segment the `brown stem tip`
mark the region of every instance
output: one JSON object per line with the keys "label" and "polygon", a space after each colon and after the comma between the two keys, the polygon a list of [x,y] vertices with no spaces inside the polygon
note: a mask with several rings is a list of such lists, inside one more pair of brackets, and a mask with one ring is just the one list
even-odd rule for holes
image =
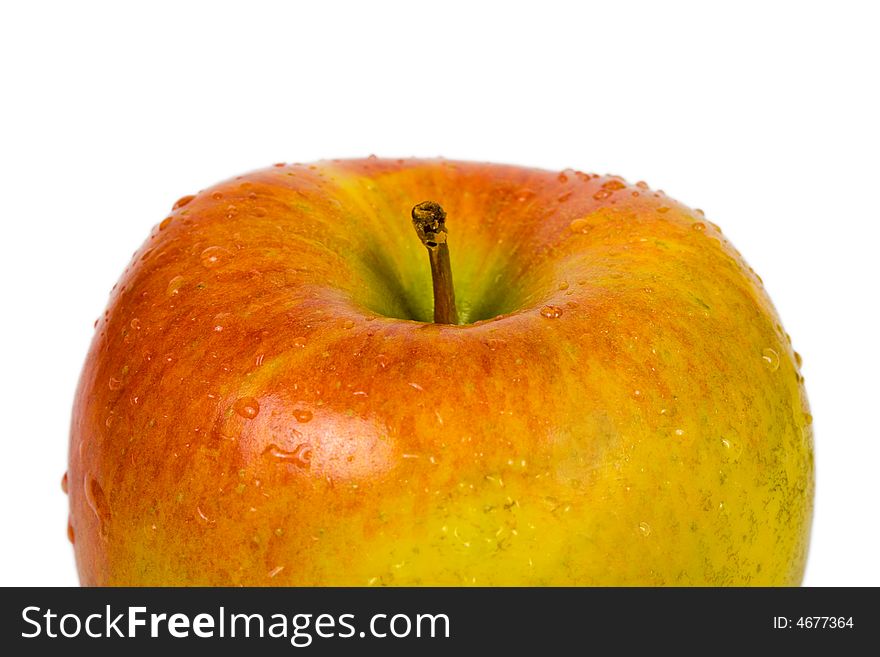
{"label": "brown stem tip", "polygon": [[437,202],[427,201],[415,205],[412,210],[412,222],[419,238],[428,251],[431,268],[434,298],[434,323],[458,324],[458,317],[455,301],[450,259],[447,241],[447,230],[445,225],[446,213]]}

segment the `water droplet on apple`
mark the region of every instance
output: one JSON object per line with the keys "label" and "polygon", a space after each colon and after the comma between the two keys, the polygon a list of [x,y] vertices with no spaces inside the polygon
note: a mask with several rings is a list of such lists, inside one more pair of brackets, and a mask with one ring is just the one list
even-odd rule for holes
{"label": "water droplet on apple", "polygon": [[569,288],[569,284],[567,281],[563,281],[559,283],[558,288],[560,290],[566,290]]}
{"label": "water droplet on apple", "polygon": [[611,179],[602,184],[602,189],[608,190],[612,192],[620,190],[626,187],[625,183],[620,180],[616,179]]}
{"label": "water droplet on apple", "polygon": [[809,413],[805,413],[804,417],[804,421],[807,426],[812,425],[813,421],[813,416]]}
{"label": "water droplet on apple", "polygon": [[313,413],[306,409],[296,409],[292,412],[296,420],[301,423],[306,423],[310,421],[313,417]]}
{"label": "water droplet on apple", "polygon": [[238,399],[233,405],[233,409],[237,414],[246,419],[254,419],[259,413],[260,407],[258,401],[252,397],[244,397]]}
{"label": "water droplet on apple", "polygon": [[770,348],[765,348],[762,353],[762,359],[765,365],[771,372],[778,370],[780,363],[780,359],[778,353],[774,350]]}
{"label": "water droplet on apple", "polygon": [[600,201],[606,199],[612,195],[612,192],[606,189],[600,189],[593,194],[593,198]]}
{"label": "water droplet on apple", "polygon": [[72,545],[75,544],[75,534],[74,529],[70,520],[68,518],[67,529],[67,536],[69,541]]}
{"label": "water droplet on apple", "polygon": [[172,207],[172,211],[176,210],[183,207],[196,197],[193,195],[187,195],[182,197],[175,202]]}
{"label": "water droplet on apple", "polygon": [[122,388],[122,381],[115,377],[110,377],[108,383],[109,389],[114,391],[118,390]]}
{"label": "water droplet on apple", "polygon": [[216,246],[206,247],[201,253],[200,260],[202,265],[207,268],[213,268],[219,266],[232,255],[230,251],[222,247]]}
{"label": "water droplet on apple", "polygon": [[649,189],[649,185],[644,181],[639,181],[635,183],[637,187],[643,190],[647,190]]}
{"label": "water droplet on apple", "polygon": [[293,340],[293,346],[297,347],[298,348],[304,348],[307,343],[306,338],[304,337],[298,337]]}
{"label": "water droplet on apple", "polygon": [[670,208],[665,206],[661,206],[657,208],[656,207],[656,212],[660,213],[664,213],[668,212]]}
{"label": "water droplet on apple", "polygon": [[573,220],[569,225],[570,230],[575,233],[587,233],[590,229],[590,224],[588,220],[582,218]]}
{"label": "water droplet on apple", "polygon": [[565,183],[568,181],[568,177],[565,172],[566,171],[563,171],[558,174],[557,178],[560,183]]}
{"label": "water droplet on apple", "polygon": [[231,313],[219,313],[213,317],[212,322],[212,327],[214,332],[222,332],[228,323],[231,317]]}
{"label": "water droplet on apple", "polygon": [[354,321],[349,319],[344,321],[343,326],[342,324],[343,329],[350,329],[354,327],[355,326],[355,322]]}
{"label": "water droplet on apple", "polygon": [[172,278],[169,282],[166,288],[166,294],[169,296],[173,296],[178,294],[180,290],[184,283],[184,277],[179,275]]}
{"label": "water droplet on apple", "polygon": [[219,200],[223,198],[223,194],[220,192],[215,192],[210,196],[215,200]]}
{"label": "water droplet on apple", "polygon": [[265,208],[261,207],[257,206],[259,207],[254,207],[251,211],[252,214],[257,217],[263,217],[267,216],[267,211]]}
{"label": "water droplet on apple", "polygon": [[552,319],[553,318],[559,318],[562,314],[562,309],[557,306],[552,305],[548,305],[543,307],[540,311],[540,313],[543,317]]}
{"label": "water droplet on apple", "polygon": [[68,478],[68,474],[69,473],[65,472],[62,478],[61,485],[62,491],[66,494],[68,494],[69,489]]}
{"label": "water droplet on apple", "polygon": [[282,462],[286,462],[291,463],[303,469],[307,469],[311,466],[312,448],[308,443],[300,443],[292,451],[285,450],[274,444],[269,445],[263,452],[264,456],[269,456]]}
{"label": "water droplet on apple", "polygon": [[800,368],[802,367],[803,361],[801,354],[796,351],[794,353],[794,357],[796,364],[797,367]]}
{"label": "water droplet on apple", "polygon": [[105,493],[96,478],[92,477],[86,477],[84,481],[85,495],[88,504],[98,520],[100,524],[100,529],[102,537],[106,537],[107,533],[107,523],[109,522],[111,514],[110,509]]}
{"label": "water droplet on apple", "polygon": [[650,526],[647,522],[639,522],[639,531],[642,536],[646,537],[650,535],[652,530]]}
{"label": "water droplet on apple", "polygon": [[723,449],[723,459],[737,462],[742,454],[743,449],[742,444],[733,442],[733,441],[727,438],[721,438],[721,445]]}
{"label": "water droplet on apple", "polygon": [[706,228],[705,224],[701,222],[696,222],[690,227],[695,231],[699,232],[703,232],[707,229]]}
{"label": "water droplet on apple", "polygon": [[173,219],[173,217],[169,216],[164,219],[160,222],[158,227],[160,231],[164,230],[169,226]]}
{"label": "water droplet on apple", "polygon": [[574,192],[566,192],[558,197],[557,200],[558,202],[563,203],[567,202],[572,196]]}
{"label": "water droplet on apple", "polygon": [[215,520],[214,520],[203,511],[201,503],[196,506],[196,512],[199,518],[205,523],[210,525],[215,524]]}

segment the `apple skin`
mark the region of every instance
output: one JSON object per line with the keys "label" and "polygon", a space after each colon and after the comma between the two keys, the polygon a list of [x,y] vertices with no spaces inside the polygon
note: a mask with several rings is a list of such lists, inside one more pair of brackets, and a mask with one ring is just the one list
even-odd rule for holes
{"label": "apple skin", "polygon": [[[74,400],[69,461],[70,532],[83,585],[797,585],[802,579],[810,529],[814,483],[811,418],[795,352],[759,279],[713,223],[662,194],[615,177],[437,160],[367,159],[272,167],[230,180],[182,200],[134,255],[98,324]],[[462,326],[431,324],[432,298],[427,256],[410,225],[410,208],[425,199],[440,202],[448,212],[449,242]]]}

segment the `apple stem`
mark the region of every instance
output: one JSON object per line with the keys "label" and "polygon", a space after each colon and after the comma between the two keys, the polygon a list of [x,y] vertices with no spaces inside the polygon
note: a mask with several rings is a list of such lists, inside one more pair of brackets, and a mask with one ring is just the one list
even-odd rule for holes
{"label": "apple stem", "polygon": [[440,324],[458,324],[458,315],[456,307],[450,259],[445,222],[446,213],[438,203],[431,201],[425,201],[414,206],[412,210],[412,221],[419,238],[428,250],[432,276],[434,301],[434,322]]}

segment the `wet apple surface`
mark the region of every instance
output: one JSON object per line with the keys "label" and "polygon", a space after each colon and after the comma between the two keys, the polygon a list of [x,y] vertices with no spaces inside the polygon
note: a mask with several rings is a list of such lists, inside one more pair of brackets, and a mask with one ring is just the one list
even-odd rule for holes
{"label": "wet apple surface", "polygon": [[[759,280],[718,227],[660,192],[615,177],[437,160],[369,159],[269,167],[181,199],[136,254],[113,293],[86,360],[74,405],[69,463],[70,532],[83,585],[792,585],[801,581],[809,535],[813,489],[812,429],[798,358]],[[458,324],[434,323],[431,266],[410,221],[414,205],[434,200],[445,209]]]}

